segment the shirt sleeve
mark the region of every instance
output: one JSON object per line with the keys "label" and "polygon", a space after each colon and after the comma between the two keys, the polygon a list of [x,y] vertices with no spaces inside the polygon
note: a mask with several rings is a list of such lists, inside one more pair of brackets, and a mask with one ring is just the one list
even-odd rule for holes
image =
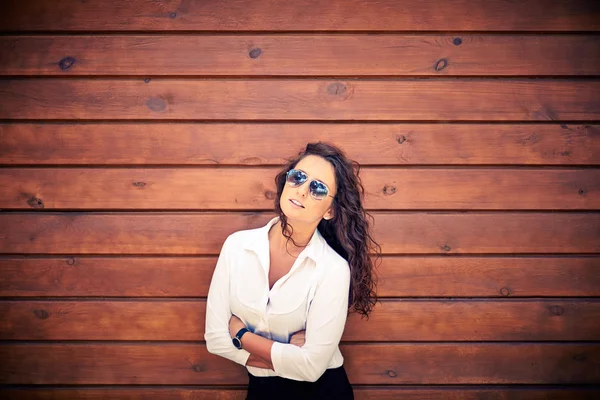
{"label": "shirt sleeve", "polygon": [[350,280],[350,272],[347,262],[344,267],[330,268],[327,272],[316,292],[308,313],[305,336],[305,344],[301,347],[292,344],[275,342],[271,349],[271,359],[275,372],[282,377],[295,380],[315,382],[324,373],[340,342],[346,322],[348,311],[348,300]]}
{"label": "shirt sleeve", "polygon": [[244,366],[250,356],[249,352],[243,349],[238,349],[233,345],[229,330],[229,321],[232,315],[230,307],[230,266],[229,262],[230,256],[228,253],[231,245],[231,236],[226,239],[222,247],[220,254],[218,258],[209,289],[206,305],[206,309],[205,332],[204,337],[206,341],[207,350],[211,353],[228,359]]}

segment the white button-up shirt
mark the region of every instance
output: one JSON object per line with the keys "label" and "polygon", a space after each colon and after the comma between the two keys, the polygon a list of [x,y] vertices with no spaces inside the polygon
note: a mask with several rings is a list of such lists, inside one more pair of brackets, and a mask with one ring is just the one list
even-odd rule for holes
{"label": "white button-up shirt", "polygon": [[[308,244],[295,261],[289,272],[277,281],[270,291],[268,275],[270,264],[268,231],[279,220],[278,216],[261,228],[239,231],[232,234],[225,240],[214,271],[207,299],[205,338],[208,351],[245,366],[250,353],[243,349],[239,350],[233,345],[229,331],[229,321],[232,314],[240,318],[251,332],[275,341],[270,352],[274,370],[246,366],[251,374],[257,376],[277,376],[297,380],[314,382],[329,368],[335,368],[343,365],[343,357],[338,347],[347,318],[350,277],[349,263],[330,247],[317,229]],[[290,335],[305,328],[305,344],[301,347],[289,343]]]}

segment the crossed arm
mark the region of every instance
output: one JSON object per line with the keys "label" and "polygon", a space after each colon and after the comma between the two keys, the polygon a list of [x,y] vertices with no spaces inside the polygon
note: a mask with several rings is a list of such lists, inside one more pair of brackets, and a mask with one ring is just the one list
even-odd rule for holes
{"label": "crossed arm", "polygon": [[[259,335],[257,335],[251,332],[247,332],[242,337],[242,347],[251,354],[244,365],[273,370],[274,368],[271,359],[271,349],[274,342]],[[233,314],[229,322],[229,328],[230,336],[233,338],[238,331],[247,326],[236,316]],[[303,346],[305,342],[305,331],[303,330],[293,334],[290,339],[290,343],[299,347]]]}
{"label": "crossed arm", "polygon": [[350,283],[350,273],[347,263],[343,264],[338,260],[328,260],[326,271],[317,288],[307,315],[304,342],[299,346],[293,342],[289,343],[282,343],[270,340],[250,332],[246,333],[242,338],[242,349],[238,350],[232,343],[231,337],[244,326],[243,322],[233,316],[230,308],[229,297],[230,278],[227,248],[229,238],[222,248],[212,279],[207,299],[205,339],[208,351],[240,364],[272,369],[278,376],[296,380],[314,382],[324,373],[339,344],[345,325],[348,309],[348,295]]}

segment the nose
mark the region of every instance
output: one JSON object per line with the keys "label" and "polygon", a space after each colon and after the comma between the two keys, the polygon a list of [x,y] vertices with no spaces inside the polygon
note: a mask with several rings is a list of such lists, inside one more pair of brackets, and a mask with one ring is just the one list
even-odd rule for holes
{"label": "nose", "polygon": [[297,188],[297,194],[303,197],[307,197],[308,195],[309,190],[309,186],[308,182],[305,182]]}

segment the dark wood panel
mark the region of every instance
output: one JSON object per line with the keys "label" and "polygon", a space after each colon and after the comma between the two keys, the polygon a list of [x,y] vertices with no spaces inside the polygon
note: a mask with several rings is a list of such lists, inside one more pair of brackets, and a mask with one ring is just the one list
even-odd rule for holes
{"label": "dark wood panel", "polygon": [[341,75],[360,76],[467,75],[551,75],[600,75],[600,35],[533,36],[529,35],[402,35],[398,34],[366,35],[320,35],[277,34],[273,35],[170,35],[118,36],[80,35],[58,36],[0,36],[0,59],[7,60],[0,65],[0,75],[145,75],[282,76]]}
{"label": "dark wood panel", "polygon": [[[351,384],[594,384],[600,379],[600,345],[588,343],[512,343],[474,343],[412,344],[349,344],[341,347]],[[7,384],[133,384],[174,385],[201,384],[220,385],[247,384],[247,373],[245,368],[228,360],[208,353],[202,344],[148,344],[32,343],[1,343],[0,348],[0,383]]]}
{"label": "dark wood panel", "polygon": [[378,289],[381,296],[410,296],[415,297],[424,296],[473,297],[480,296],[503,297],[536,296],[600,296],[600,259],[593,257],[586,258],[534,257],[521,258],[517,257],[502,258],[482,257],[388,257],[382,257],[381,266],[378,270],[379,278]]}
{"label": "dark wood panel", "polygon": [[[600,257],[509,257],[505,258],[485,257],[387,256],[382,258],[377,273],[379,277],[377,289],[379,297],[500,297],[545,296],[565,297],[574,296],[600,297]],[[118,258],[88,257],[45,258],[7,257],[0,258],[0,296],[23,297],[46,296],[153,297],[206,297],[216,260],[214,257],[122,257]]]}
{"label": "dark wood panel", "polygon": [[[91,387],[46,387],[42,388],[34,387],[23,387],[12,389],[0,389],[0,394],[11,400],[75,400],[79,399],[94,400],[105,400],[109,399],[130,400],[150,399],[155,400],[246,400],[247,387],[208,388],[204,387],[175,387],[163,388],[159,387],[143,388],[118,386],[105,388]],[[362,398],[368,399],[373,397],[371,389]],[[540,395],[554,392],[542,391]]]}
{"label": "dark wood panel", "polygon": [[226,120],[232,119],[255,120],[410,120],[529,121],[600,120],[600,80],[475,79],[406,79],[402,80],[260,79],[241,80],[235,79],[153,79],[147,82],[143,79],[30,79],[0,80],[0,119],[81,119]]}
{"label": "dark wood panel", "polygon": [[113,0],[110,7],[104,7],[100,4],[73,0],[62,1],[50,6],[43,0],[8,0],[0,17],[0,25],[3,30],[67,31],[87,31],[91,30],[114,31],[139,30],[232,31],[247,30],[254,31],[343,30],[396,31],[410,30],[443,31],[471,30],[480,31],[600,31],[600,10],[596,2],[588,0],[555,1],[551,0],[527,0],[518,2],[503,0],[450,0],[442,2],[434,0],[417,1],[403,0],[380,0],[376,2],[367,2],[359,0],[335,0],[323,2],[304,0],[283,3],[271,0],[256,0],[252,1],[226,0],[217,2],[168,0],[159,2],[150,2],[142,0]]}
{"label": "dark wood panel", "polygon": [[[368,321],[353,313],[349,317],[342,341],[346,342],[361,341],[534,341],[558,341],[597,340],[600,334],[600,300],[568,300],[564,299],[540,300],[384,300],[376,306]],[[103,301],[99,300],[85,301],[62,300],[44,301],[6,301],[0,301],[0,315],[2,322],[0,340],[111,340],[204,341],[205,300],[165,301]]]}
{"label": "dark wood panel", "polygon": [[[528,386],[522,387],[496,386],[487,388],[482,386],[475,387],[443,386],[430,388],[405,386],[353,386],[355,400],[395,400],[399,399],[408,400],[477,400],[498,398],[516,400],[596,400],[600,395],[600,388],[571,386],[567,387],[540,387]],[[57,387],[6,389],[0,389],[0,393],[13,400],[60,400],[65,399],[80,400],[105,400],[109,398],[117,398],[121,400],[155,399],[160,400],[244,400],[246,396],[246,386],[223,389],[176,387],[163,388],[157,387],[145,388],[121,387],[117,386],[108,388],[88,387],[77,387],[73,388]]]}
{"label": "dark wood panel", "polygon": [[[6,168],[0,170],[0,209],[98,209],[249,210],[272,210],[276,191],[274,179],[280,168],[183,169],[179,168],[144,169],[124,168],[114,169],[82,168]],[[404,169],[396,168],[363,169],[360,174],[365,188],[365,207],[369,210],[412,210],[425,209],[436,210],[471,209],[502,210],[524,209],[531,210],[600,210],[600,169],[490,169],[473,167],[469,169],[435,168]]]}
{"label": "dark wood panel", "polygon": [[600,364],[598,360],[599,346],[595,344],[529,344],[523,343],[505,344],[501,343],[471,344],[423,344],[370,345],[347,345],[342,347],[349,378],[353,384],[380,384],[403,383],[438,384],[531,383],[560,384],[597,383],[600,376]]}
{"label": "dark wood panel", "polygon": [[[97,254],[218,254],[225,239],[229,234],[238,230],[263,226],[274,215],[270,213],[205,213],[163,212],[128,213],[60,213],[17,212],[0,214],[0,253]],[[381,246],[384,253],[430,254],[497,253],[600,253],[600,213],[476,212],[461,213],[449,212],[418,212],[396,213],[374,212],[374,236]]]}
{"label": "dark wood panel", "polygon": [[0,124],[0,164],[40,165],[89,164],[108,165],[142,165],[146,164],[165,165],[280,165],[289,157],[295,155],[310,142],[329,141],[341,147],[349,157],[364,165],[471,165],[502,164],[557,165],[600,164],[600,125],[542,124],[446,124],[366,123],[323,124],[317,123],[169,123],[158,122],[150,124],[128,123],[28,123]]}

